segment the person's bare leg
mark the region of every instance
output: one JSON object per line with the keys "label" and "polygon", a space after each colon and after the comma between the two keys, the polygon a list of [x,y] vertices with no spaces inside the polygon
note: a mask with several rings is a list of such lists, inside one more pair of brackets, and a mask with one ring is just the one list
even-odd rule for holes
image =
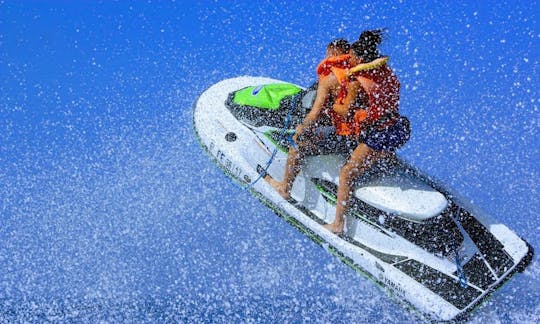
{"label": "person's bare leg", "polygon": [[340,171],[336,205],[336,214],[333,222],[323,226],[334,233],[339,234],[343,233],[344,227],[344,216],[348,209],[350,201],[353,181],[364,172],[370,168],[383,154],[382,152],[373,150],[363,143],[356,148]]}
{"label": "person's bare leg", "polygon": [[[332,74],[319,81],[315,100],[311,109],[304,119],[304,120],[296,129],[296,134],[293,139],[299,146],[298,150],[291,147],[289,150],[289,154],[286,165],[284,179],[280,182],[273,179],[269,176],[264,177],[270,185],[272,185],[281,196],[287,200],[290,196],[290,192],[295,179],[299,172],[304,156],[302,147],[304,144],[297,141],[299,135],[312,128],[315,124],[324,108],[325,104],[333,93],[339,88],[339,83],[334,75]],[[311,136],[306,136],[308,142],[312,142]]]}
{"label": "person's bare leg", "polygon": [[302,154],[297,150],[291,147],[289,150],[289,152],[285,168],[285,173],[283,181],[278,181],[270,176],[268,175],[264,178],[284,199],[289,199],[293,183],[300,170],[300,166],[303,160]]}

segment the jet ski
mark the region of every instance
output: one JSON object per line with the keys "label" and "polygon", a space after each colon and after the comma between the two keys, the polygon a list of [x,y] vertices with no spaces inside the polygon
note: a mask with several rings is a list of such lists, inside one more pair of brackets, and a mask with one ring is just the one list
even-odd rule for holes
{"label": "jet ski", "polygon": [[220,81],[204,91],[194,105],[193,119],[195,132],[201,145],[217,165],[239,185],[245,188],[284,219],[353,268],[388,290],[397,301],[414,310],[421,318],[438,321],[447,321],[464,319],[487,298],[516,273],[524,271],[533,258],[533,249],[528,243],[499,221],[477,211],[471,205],[398,156],[378,163],[356,180],[344,233],[337,235],[323,228],[334,219],[339,170],[347,157],[337,154],[308,157],[292,188],[290,200],[283,199],[262,177],[266,174],[278,179],[283,179],[291,134],[311,108],[316,94],[316,85],[307,88],[271,78],[243,76]]}

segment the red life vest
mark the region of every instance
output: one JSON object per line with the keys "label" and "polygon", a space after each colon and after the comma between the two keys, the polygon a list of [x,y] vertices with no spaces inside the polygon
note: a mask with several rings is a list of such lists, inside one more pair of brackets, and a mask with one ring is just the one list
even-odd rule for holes
{"label": "red life vest", "polygon": [[[343,136],[354,135],[358,135],[364,130],[367,125],[373,125],[377,127],[384,127],[393,123],[398,116],[400,83],[396,76],[386,63],[388,58],[380,58],[372,62],[364,63],[347,70],[344,78],[343,73],[334,73],[340,84],[340,89],[336,101],[342,104],[347,94],[347,87],[350,81],[356,79],[362,84],[361,90],[364,90],[367,98],[367,109],[361,109],[358,108],[354,111],[348,112],[346,116],[340,115],[331,108],[327,109],[327,113],[330,117],[336,129],[336,133]],[[361,78],[369,79],[373,84],[367,90]]]}

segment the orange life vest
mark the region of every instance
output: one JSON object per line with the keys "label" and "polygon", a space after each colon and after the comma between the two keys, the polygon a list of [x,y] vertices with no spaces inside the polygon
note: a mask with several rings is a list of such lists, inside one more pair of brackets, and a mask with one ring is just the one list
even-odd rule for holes
{"label": "orange life vest", "polygon": [[347,114],[345,117],[336,112],[331,108],[326,110],[327,115],[331,118],[333,124],[336,130],[336,134],[343,136],[357,135],[361,134],[363,123],[367,116],[367,111],[362,109],[358,109],[352,114]]}
{"label": "orange life vest", "polygon": [[350,58],[351,58],[350,54],[344,54],[342,55],[329,57],[321,61],[317,67],[317,72],[319,79],[326,76],[330,75],[332,73],[337,69],[348,69],[351,67],[350,62]]}
{"label": "orange life vest", "polygon": [[355,79],[360,80],[361,77],[371,80],[374,84],[367,92],[364,87],[360,88],[366,91],[367,99],[367,109],[359,109],[349,112],[344,116],[340,115],[331,108],[327,109],[327,113],[330,117],[336,129],[336,133],[343,136],[358,135],[364,130],[366,125],[386,126],[394,122],[398,115],[399,97],[399,93],[400,85],[398,79],[386,63],[388,59],[387,57],[382,57],[371,62],[360,64],[349,69],[342,69],[333,72],[340,85],[340,87],[336,101],[342,104],[347,95],[347,90],[349,82]]}

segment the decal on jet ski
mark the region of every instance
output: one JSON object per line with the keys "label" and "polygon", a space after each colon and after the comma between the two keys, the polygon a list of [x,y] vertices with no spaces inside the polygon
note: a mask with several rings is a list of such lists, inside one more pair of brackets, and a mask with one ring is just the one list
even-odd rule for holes
{"label": "decal on jet ski", "polygon": [[234,164],[231,159],[227,157],[225,153],[221,150],[216,148],[215,142],[211,141],[208,147],[209,152],[213,155],[218,162],[233,176],[238,179],[243,179],[245,180],[250,178],[246,175],[243,175],[242,169]]}

